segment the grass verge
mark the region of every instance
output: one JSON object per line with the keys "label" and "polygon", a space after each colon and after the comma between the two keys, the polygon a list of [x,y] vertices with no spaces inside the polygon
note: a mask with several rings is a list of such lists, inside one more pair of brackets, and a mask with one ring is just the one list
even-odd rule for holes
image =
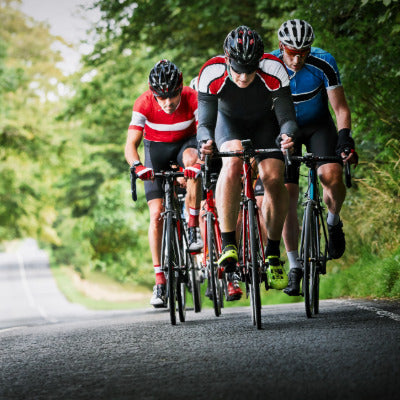
{"label": "grass verge", "polygon": [[88,272],[83,280],[71,267],[62,266],[51,268],[53,275],[60,290],[70,302],[80,304],[89,309],[96,310],[105,310],[130,309],[148,307],[151,293],[148,289],[132,284],[121,284],[101,273],[95,272]]}
{"label": "grass verge", "polygon": [[394,253],[385,257],[376,255],[372,255],[370,249],[362,249],[360,258],[350,267],[346,269],[337,269],[327,273],[327,275],[321,279],[321,288],[320,292],[321,298],[334,298],[347,296],[369,298],[367,297],[380,298],[385,298],[400,299],[400,247]]}
{"label": "grass verge", "polygon": [[[385,298],[400,299],[400,247],[394,253],[384,258],[370,253],[367,249],[362,250],[359,258],[352,266],[345,268],[337,262],[329,262],[332,264],[327,274],[321,277],[320,298],[325,299],[345,297],[376,298]],[[85,273],[85,279],[80,278],[78,273],[70,267],[53,267],[52,271],[58,286],[70,302],[81,304],[89,309],[98,310],[129,309],[149,307],[149,300],[152,292],[147,288],[132,284],[121,284],[100,272],[91,272]],[[302,302],[304,297],[289,297],[281,291],[275,290],[266,290],[261,286],[262,305]],[[240,284],[244,294],[241,300],[230,302],[224,301],[224,307],[250,306],[250,300],[246,297],[244,285]],[[205,295],[207,281],[201,286],[202,294],[202,308],[212,308],[213,304]],[[187,307],[193,307],[192,295],[187,292]]]}

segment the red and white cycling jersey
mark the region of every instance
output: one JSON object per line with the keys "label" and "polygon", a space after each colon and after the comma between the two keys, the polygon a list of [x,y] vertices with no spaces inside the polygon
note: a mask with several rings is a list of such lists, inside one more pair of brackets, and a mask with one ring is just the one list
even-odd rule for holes
{"label": "red and white cycling jersey", "polygon": [[[204,93],[218,96],[223,89],[228,78],[228,72],[227,70],[224,56],[216,56],[211,59],[201,68],[198,80],[198,91]],[[289,85],[289,77],[281,60],[271,54],[265,53],[260,60],[257,74],[265,86],[267,90],[274,91],[282,87]]]}
{"label": "red and white cycling jersey", "polygon": [[197,109],[198,105],[197,98],[197,91],[185,86],[182,91],[180,103],[175,111],[171,114],[165,113],[156,100],[152,92],[148,90],[140,96],[135,102],[133,108],[132,119],[128,128],[143,131],[144,131],[144,139],[157,142],[177,142],[181,140],[196,135]]}

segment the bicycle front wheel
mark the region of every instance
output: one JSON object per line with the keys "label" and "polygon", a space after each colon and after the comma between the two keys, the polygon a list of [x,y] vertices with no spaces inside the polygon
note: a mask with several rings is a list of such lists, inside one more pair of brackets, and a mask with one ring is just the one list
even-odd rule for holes
{"label": "bicycle front wheel", "polygon": [[257,329],[261,329],[261,307],[260,284],[261,281],[260,276],[260,245],[258,232],[259,232],[256,218],[255,205],[252,200],[249,200],[248,205],[248,222],[249,240],[248,247],[250,250],[250,260],[249,267],[251,283],[250,289],[251,295],[252,310],[253,324],[257,326]]}
{"label": "bicycle front wheel", "polygon": [[212,299],[214,308],[214,312],[217,317],[221,315],[221,307],[223,307],[222,291],[218,277],[218,266],[217,262],[218,258],[218,254],[215,235],[214,232],[214,227],[215,221],[213,215],[209,213],[206,220],[208,255],[208,271],[209,285],[211,285]]}
{"label": "bicycle front wheel", "polygon": [[167,272],[167,285],[169,308],[170,316],[170,320],[172,325],[176,325],[176,281],[175,270],[176,256],[174,232],[174,228],[173,224],[172,215],[168,214],[166,218],[165,224],[166,224],[164,231],[165,237],[165,248],[164,255],[163,266]]}
{"label": "bicycle front wheel", "polygon": [[178,309],[179,317],[180,322],[185,322],[186,316],[186,284],[183,279],[183,277],[178,274],[176,281],[177,282],[176,295],[178,305]]}
{"label": "bicycle front wheel", "polygon": [[186,285],[188,277],[187,272],[188,267],[184,262],[183,249],[178,234],[178,229],[174,229],[174,246],[173,246],[175,257],[175,263],[174,267],[175,271],[176,295],[176,298],[178,309],[179,318],[180,322],[185,322],[186,316]]}
{"label": "bicycle front wheel", "polygon": [[[314,206],[312,202],[308,202],[305,210],[304,241],[303,263],[304,267],[303,276],[303,289],[305,301],[305,308],[307,317],[311,318],[313,312],[315,312],[315,306],[318,300],[316,300],[319,296],[319,277],[317,269],[317,228],[316,230],[317,217],[314,211]],[[316,308],[318,311],[318,304]]]}
{"label": "bicycle front wheel", "polygon": [[201,300],[200,277],[200,269],[198,261],[196,256],[192,256],[190,253],[186,253],[186,258],[187,260],[186,265],[189,269],[190,273],[190,282],[194,307],[194,311],[197,313],[201,311]]}

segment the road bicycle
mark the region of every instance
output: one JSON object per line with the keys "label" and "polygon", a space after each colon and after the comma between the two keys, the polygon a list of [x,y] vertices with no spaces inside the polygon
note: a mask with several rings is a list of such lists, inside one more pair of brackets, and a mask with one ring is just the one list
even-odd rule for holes
{"label": "road bicycle", "polygon": [[[311,318],[313,314],[319,314],[319,296],[320,274],[326,274],[326,264],[329,259],[328,254],[328,242],[326,220],[319,190],[319,181],[317,172],[318,162],[336,162],[342,159],[336,156],[316,156],[311,153],[306,153],[302,156],[290,156],[291,161],[303,163],[308,167],[308,184],[304,196],[306,200],[303,202],[304,210],[300,242],[299,259],[303,269],[302,292],[305,302],[305,309],[307,317]],[[346,186],[351,188],[351,176],[348,162],[345,168],[345,176]]]}
{"label": "road bicycle", "polygon": [[[192,256],[188,250],[188,243],[187,236],[182,218],[181,206],[178,199],[177,190],[178,184],[176,179],[185,175],[177,168],[171,167],[171,169],[154,173],[155,178],[161,178],[163,183],[164,197],[163,203],[164,211],[162,212],[163,224],[161,254],[161,268],[166,277],[167,283],[167,295],[171,324],[176,325],[177,320],[176,313],[177,308],[180,322],[184,322],[186,318],[186,288],[189,282],[189,274],[194,268],[194,262]],[[132,200],[137,201],[136,186],[136,175],[132,166],[131,171]]]}
{"label": "road bicycle", "polygon": [[264,281],[266,289],[268,289],[267,274],[266,275],[267,265],[265,260],[264,247],[261,233],[259,212],[254,194],[253,183],[252,164],[255,157],[272,153],[280,152],[279,148],[265,149],[254,149],[250,139],[240,141],[244,150],[215,153],[217,157],[240,157],[243,161],[243,185],[241,207],[242,222],[240,243],[239,248],[239,273],[243,282],[245,282],[247,298],[250,297],[253,324],[260,330],[262,326],[261,322],[261,305],[260,284]]}

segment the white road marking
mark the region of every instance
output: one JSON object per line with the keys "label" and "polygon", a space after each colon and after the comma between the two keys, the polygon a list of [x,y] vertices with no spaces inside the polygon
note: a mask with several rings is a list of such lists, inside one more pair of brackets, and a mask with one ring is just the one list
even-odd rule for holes
{"label": "white road marking", "polygon": [[400,315],[395,313],[383,310],[373,306],[371,306],[359,304],[349,301],[348,303],[349,303],[359,309],[372,312],[375,312],[378,316],[383,317],[387,317],[394,320],[398,322],[400,322]]}
{"label": "white road marking", "polygon": [[17,257],[19,268],[20,275],[25,294],[28,300],[30,307],[31,307],[37,310],[42,317],[46,320],[50,322],[57,322],[57,320],[48,317],[48,316],[44,309],[39,305],[35,302],[34,298],[30,289],[26,275],[25,267],[24,264],[23,259],[20,253],[17,253]]}
{"label": "white road marking", "polygon": [[17,326],[8,328],[0,329],[0,334],[6,332],[20,329],[25,328],[28,326],[22,325],[21,326]]}

